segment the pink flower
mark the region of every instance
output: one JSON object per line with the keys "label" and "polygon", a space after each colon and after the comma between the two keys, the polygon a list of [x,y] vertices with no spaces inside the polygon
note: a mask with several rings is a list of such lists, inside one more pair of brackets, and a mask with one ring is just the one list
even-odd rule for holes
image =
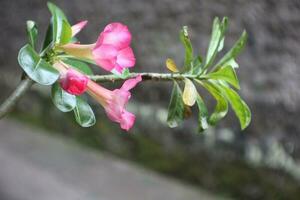
{"label": "pink flower", "polygon": [[87,88],[88,93],[98,101],[104,108],[106,112],[106,113],[111,120],[120,124],[121,128],[128,131],[133,125],[135,121],[135,115],[127,111],[125,108],[131,96],[131,94],[129,90],[133,88],[142,80],[141,76],[137,76],[137,77],[132,79],[126,80],[120,89],[116,89],[112,91],[105,88],[92,81],[88,81],[88,90]]}
{"label": "pink flower", "polygon": [[[125,68],[129,68],[135,66],[135,57],[132,48],[130,47],[131,39],[131,34],[126,26],[120,23],[112,23],[107,25],[104,30],[99,36],[96,43],[88,45],[75,44],[73,43],[67,44],[60,47],[63,50],[68,54],[78,57],[93,60],[100,66],[104,69],[108,71],[114,71],[118,73],[122,73]],[[72,35],[78,33],[81,29],[87,22],[82,22],[72,27]]]}
{"label": "pink flower", "polygon": [[125,108],[131,96],[130,90],[136,86],[142,79],[141,75],[131,79],[126,80],[120,89],[116,89],[112,91],[105,88],[89,79],[88,77],[82,74],[74,69],[69,65],[61,61],[58,61],[54,63],[53,67],[59,71],[61,75],[60,84],[63,89],[69,93],[75,95],[80,95],[86,91],[103,106],[109,119],[120,124],[121,128],[128,131],[133,125],[135,121],[135,115],[127,111]]}
{"label": "pink flower", "polygon": [[121,74],[123,70],[125,68],[133,67],[135,64],[135,57],[133,52],[130,46],[131,40],[131,34],[126,26],[120,23],[111,23],[106,26],[103,31],[98,38],[95,46],[93,49],[93,55],[95,60],[97,64],[101,66],[108,71],[114,70]]}
{"label": "pink flower", "polygon": [[88,77],[80,73],[73,69],[68,69],[66,73],[61,76],[60,83],[62,89],[71,94],[76,95],[80,95],[84,93],[86,91],[88,82]]}

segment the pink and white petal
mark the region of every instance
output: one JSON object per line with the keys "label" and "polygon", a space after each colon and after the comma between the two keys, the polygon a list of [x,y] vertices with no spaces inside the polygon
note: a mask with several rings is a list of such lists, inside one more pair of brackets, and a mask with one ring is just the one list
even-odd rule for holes
{"label": "pink and white petal", "polygon": [[108,117],[111,121],[115,122],[120,123],[120,114],[119,114],[116,112],[115,112],[113,107],[105,107],[105,110]]}
{"label": "pink and white petal", "polygon": [[126,80],[123,84],[121,88],[121,90],[129,91],[130,90],[135,87],[138,83],[142,81],[142,77],[143,76],[139,75],[137,77],[130,79]]}
{"label": "pink and white petal", "polygon": [[86,25],[88,22],[89,21],[85,20],[83,21],[82,21],[76,24],[71,27],[72,31],[72,38],[74,36],[82,30],[80,29],[83,29]]}
{"label": "pink and white petal", "polygon": [[123,110],[127,104],[129,100],[131,97],[131,93],[128,91],[120,89],[115,89],[113,92],[113,98],[111,103],[115,105],[115,107],[120,108],[122,109],[120,110]]}
{"label": "pink and white petal", "polygon": [[109,44],[114,46],[118,49],[122,49],[130,45],[131,39],[131,34],[126,26],[120,23],[116,22],[117,23],[112,23],[106,26],[103,32],[100,34],[96,43],[96,46],[99,46],[103,44]]}
{"label": "pink and white petal", "polygon": [[119,65],[123,68],[127,68],[132,67],[135,65],[135,57],[133,51],[131,47],[126,47],[128,48],[125,48],[118,52],[117,59],[117,64]]}
{"label": "pink and white petal", "polygon": [[134,124],[136,116],[135,118],[135,115],[125,110],[124,109],[120,123],[121,128],[127,131],[129,131],[129,129],[131,129]]}
{"label": "pink and white petal", "polygon": [[110,45],[102,45],[98,47],[95,47],[92,52],[94,59],[97,64],[98,65],[104,69],[108,71],[110,71],[115,68],[118,51],[114,46]]}

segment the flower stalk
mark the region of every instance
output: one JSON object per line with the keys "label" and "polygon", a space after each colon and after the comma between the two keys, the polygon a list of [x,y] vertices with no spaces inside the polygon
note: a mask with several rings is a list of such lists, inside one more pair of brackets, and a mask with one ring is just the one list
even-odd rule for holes
{"label": "flower stalk", "polygon": [[[187,78],[195,79],[197,77],[194,75],[189,74],[171,73],[153,73],[146,72],[142,73],[131,73],[126,76],[126,78],[121,77],[117,75],[112,74],[108,75],[97,75],[89,76],[90,79],[97,82],[111,82],[120,81],[135,77],[141,75],[143,81],[174,81],[174,80],[178,81],[182,81]],[[198,79],[202,79],[200,76]]]}
{"label": "flower stalk", "polygon": [[[146,72],[142,73],[132,73],[128,74],[126,78],[121,77],[113,74],[109,75],[97,75],[89,76],[90,79],[96,82],[100,83],[111,82],[122,81],[139,76],[140,74],[142,77],[142,81],[174,81],[174,80],[178,81],[182,81],[186,78],[196,78],[192,76],[194,75],[185,74],[181,74],[161,73],[151,73]],[[29,91],[31,87],[34,83],[30,78],[26,76],[19,84],[7,99],[3,101],[3,102],[0,106],[0,119],[1,119],[7,115],[16,105],[19,100],[20,99]]]}

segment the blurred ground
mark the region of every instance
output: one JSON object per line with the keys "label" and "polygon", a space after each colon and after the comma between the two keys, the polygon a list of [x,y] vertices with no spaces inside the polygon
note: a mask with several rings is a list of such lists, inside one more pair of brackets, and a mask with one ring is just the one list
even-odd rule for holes
{"label": "blurred ground", "polygon": [[205,200],[222,199],[195,188],[189,185],[185,185],[172,179],[166,178],[150,171],[136,166],[131,163],[113,157],[104,153],[94,152],[80,146],[66,138],[47,134],[38,134],[42,131],[10,120],[0,120],[0,200],[121,200],[155,200],[192,200],[201,199]]}

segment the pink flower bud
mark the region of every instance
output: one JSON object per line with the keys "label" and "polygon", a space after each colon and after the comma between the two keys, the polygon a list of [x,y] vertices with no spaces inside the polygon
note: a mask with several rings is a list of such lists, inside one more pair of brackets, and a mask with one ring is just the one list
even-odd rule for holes
{"label": "pink flower bud", "polygon": [[76,24],[71,27],[72,31],[72,38],[74,36],[84,28],[88,22],[87,20],[83,21],[82,21]]}
{"label": "pink flower bud", "polygon": [[68,69],[66,74],[65,74],[61,76],[60,84],[62,88],[62,89],[71,94],[76,95],[80,95],[84,93],[86,91],[88,82],[88,77],[72,69]]}

